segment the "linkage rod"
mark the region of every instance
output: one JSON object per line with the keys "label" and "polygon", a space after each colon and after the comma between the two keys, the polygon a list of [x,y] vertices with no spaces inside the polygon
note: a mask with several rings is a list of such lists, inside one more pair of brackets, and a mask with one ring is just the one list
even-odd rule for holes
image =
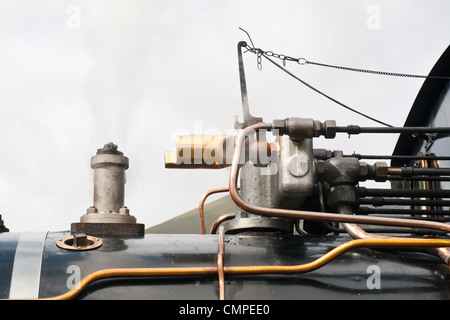
{"label": "linkage rod", "polygon": [[388,205],[411,206],[409,205],[428,206],[450,206],[450,200],[445,200],[437,199],[439,200],[411,199],[388,198],[378,197],[373,198],[363,198],[359,200],[359,203],[365,205],[372,205],[376,207],[381,206]]}
{"label": "linkage rod", "polygon": [[[422,215],[427,215],[434,216],[445,215],[449,215],[450,211],[448,210],[431,210],[409,209],[394,209],[390,208],[388,209],[374,208],[362,207],[357,210],[357,213],[362,214],[371,214],[375,213],[384,214],[399,214]],[[429,220],[429,217],[427,217],[427,220]]]}
{"label": "linkage rod", "polygon": [[350,125],[346,126],[336,126],[336,132],[346,133],[350,134],[371,133],[409,133],[413,134],[426,133],[441,133],[450,134],[450,127],[361,127],[357,125]]}
{"label": "linkage rod", "polygon": [[389,176],[385,179],[392,181],[437,181],[450,181],[450,177],[432,176],[428,177],[424,176],[406,177],[394,176]]}
{"label": "linkage rod", "polygon": [[376,197],[415,197],[438,198],[446,198],[450,197],[450,190],[440,190],[442,189],[434,190],[424,190],[402,189],[383,189],[371,188],[359,187],[357,190],[358,196],[363,197],[373,196]]}
{"label": "linkage rod", "polygon": [[348,155],[344,155],[344,157],[354,157],[360,160],[363,159],[371,159],[378,160],[376,159],[401,160],[450,160],[450,156],[424,156],[402,155],[367,155],[355,154],[352,154]]}
{"label": "linkage rod", "polygon": [[407,177],[421,175],[428,175],[437,176],[446,175],[450,175],[450,168],[427,168],[405,167],[401,167],[399,168],[391,167],[389,168],[388,169],[388,174],[393,175],[401,176],[403,177]]}

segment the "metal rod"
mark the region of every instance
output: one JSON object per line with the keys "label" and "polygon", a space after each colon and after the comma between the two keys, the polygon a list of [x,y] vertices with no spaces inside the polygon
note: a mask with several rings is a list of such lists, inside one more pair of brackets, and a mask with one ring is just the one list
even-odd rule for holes
{"label": "metal rod", "polygon": [[250,124],[256,123],[263,120],[261,118],[257,118],[253,116],[250,112],[248,98],[247,88],[246,83],[244,66],[242,48],[248,47],[246,41],[242,41],[238,43],[238,59],[239,71],[240,81],[241,95],[243,115],[243,126]]}
{"label": "metal rod", "polygon": [[346,126],[336,126],[336,132],[341,132],[350,134],[371,133],[409,133],[413,134],[426,133],[446,133],[450,134],[450,127],[361,127],[357,125],[350,125]]}
{"label": "metal rod", "polygon": [[415,197],[436,198],[446,198],[450,197],[450,190],[430,190],[398,189],[376,189],[361,187],[357,189],[358,196],[363,197],[371,196],[378,197]]}
{"label": "metal rod", "polygon": [[450,160],[450,156],[424,156],[402,155],[366,155],[356,154],[352,154],[350,155],[344,155],[344,157],[355,157],[359,159],[384,159],[409,160]]}
{"label": "metal rod", "polygon": [[[413,220],[424,220],[429,221],[446,222],[450,222],[450,218],[448,215],[444,216],[428,217],[416,215],[410,216],[412,215],[399,214],[401,215],[392,215],[391,217],[395,218]],[[386,215],[381,213],[378,215],[377,213],[373,213],[372,216],[384,216]]]}
{"label": "metal rod", "polygon": [[[399,215],[393,215],[389,217],[396,218],[410,220],[424,220],[428,221],[445,222],[450,222],[450,218],[448,215],[446,216],[427,217],[416,215],[412,216],[403,214]],[[375,217],[381,216],[385,217],[386,215],[382,213],[378,214],[373,212],[372,216]],[[433,232],[437,232],[442,233],[442,231],[439,231],[430,229],[429,228],[428,233]],[[388,228],[392,228],[394,227],[390,227]],[[417,228],[416,231],[418,230]],[[414,231],[409,231],[412,232]]]}
{"label": "metal rod", "polygon": [[408,176],[421,175],[434,175],[432,176],[439,175],[437,176],[444,175],[450,175],[450,168],[427,168],[405,167],[397,168],[393,167],[389,167],[391,168],[388,168],[388,174],[393,175],[398,175],[408,177]]}
{"label": "metal rod", "polygon": [[385,179],[392,181],[450,181],[450,177],[434,176],[423,176],[409,177],[393,176],[389,176]]}
{"label": "metal rod", "polygon": [[391,205],[409,206],[411,205],[446,206],[450,206],[450,200],[432,199],[428,200],[422,199],[402,199],[390,198],[376,197],[374,198],[363,198],[359,200],[359,203],[365,205],[372,205],[378,207],[378,206]]}
{"label": "metal rod", "polygon": [[388,214],[400,214],[421,215],[449,215],[450,211],[448,210],[431,210],[409,209],[403,209],[391,208],[387,209],[379,208],[374,208],[362,207],[356,212],[363,214],[379,213]]}
{"label": "metal rod", "polygon": [[244,121],[248,120],[248,118],[250,115],[248,99],[246,84],[245,74],[243,61],[242,54],[242,47],[246,47],[246,42],[242,41],[238,43],[238,59],[240,78],[240,82],[241,94],[243,113],[243,117]]}

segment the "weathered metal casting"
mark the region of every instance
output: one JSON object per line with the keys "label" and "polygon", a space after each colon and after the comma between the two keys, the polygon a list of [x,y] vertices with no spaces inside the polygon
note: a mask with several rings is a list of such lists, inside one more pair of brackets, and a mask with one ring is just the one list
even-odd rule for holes
{"label": "weathered metal casting", "polygon": [[145,234],[144,225],[136,223],[136,218],[130,214],[130,210],[124,205],[126,176],[125,171],[129,166],[129,160],[119,151],[113,142],[105,144],[103,148],[97,150],[96,155],[91,158],[91,166],[94,171],[94,204],[87,209],[86,213],[80,219],[80,223],[73,223],[71,227],[72,233],[83,233],[97,235],[132,235],[137,236]]}

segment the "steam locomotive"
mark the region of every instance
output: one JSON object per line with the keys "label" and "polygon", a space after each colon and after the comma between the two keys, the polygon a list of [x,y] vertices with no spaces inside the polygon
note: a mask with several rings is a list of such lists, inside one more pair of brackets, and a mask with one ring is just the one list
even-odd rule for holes
{"label": "steam locomotive", "polygon": [[[197,223],[201,226],[201,234],[149,234],[124,205],[125,172],[130,162],[114,143],[108,143],[91,158],[91,166],[94,171],[94,203],[78,221],[71,224],[70,231],[11,233],[0,219],[0,299],[92,299],[217,300],[369,299],[448,299],[450,294],[450,254],[449,221],[450,191],[447,187],[450,175],[450,144],[448,123],[450,106],[450,46],[436,63],[420,90],[403,127],[380,127],[338,126],[333,120],[323,121],[295,117],[267,122],[250,114],[246,98],[245,78],[241,58],[240,69],[244,118],[234,126],[240,130],[238,136],[184,136],[177,139],[176,151],[166,152],[165,164],[168,169],[213,169],[230,168],[229,186],[209,191],[200,203]],[[331,139],[340,134],[368,134],[373,133],[401,133],[392,155],[370,155],[350,154],[337,150],[314,149],[313,142],[316,137]],[[215,193],[228,194],[239,209],[235,212],[225,212],[206,231],[204,205],[207,196]],[[360,181],[390,182],[390,188],[366,188],[358,186]],[[247,44],[238,43],[239,54]]]}

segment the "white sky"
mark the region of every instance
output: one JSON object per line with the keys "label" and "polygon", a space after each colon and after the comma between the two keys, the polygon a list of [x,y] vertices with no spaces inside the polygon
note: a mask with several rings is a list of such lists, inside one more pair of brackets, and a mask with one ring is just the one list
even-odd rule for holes
{"label": "white sky", "polygon": [[[427,74],[448,45],[450,1],[370,0],[281,1],[181,0],[152,1],[146,0],[16,0],[0,2],[0,162],[0,213],[10,231],[68,230],[94,201],[90,157],[107,142],[114,141],[130,160],[125,203],[137,219],[148,227],[162,222],[197,206],[201,197],[208,189],[227,186],[228,170],[164,170],[164,151],[175,149],[174,133],[184,131],[194,133],[195,128],[225,130],[233,128],[235,114],[242,120],[237,61],[237,42],[248,39],[238,27],[246,28],[257,46],[263,49],[320,62],[406,73]],[[368,75],[291,64],[289,68],[304,80],[350,106],[396,126],[402,126],[423,80]],[[340,124],[378,125],[345,110],[306,88],[265,61],[261,72],[257,70],[255,56],[247,53],[245,63],[251,113],[267,121],[294,116],[323,120],[334,119]],[[349,139],[342,134],[337,140],[317,140],[315,146],[347,152],[391,154],[397,136],[356,136]],[[378,17],[371,8],[379,9]]]}

